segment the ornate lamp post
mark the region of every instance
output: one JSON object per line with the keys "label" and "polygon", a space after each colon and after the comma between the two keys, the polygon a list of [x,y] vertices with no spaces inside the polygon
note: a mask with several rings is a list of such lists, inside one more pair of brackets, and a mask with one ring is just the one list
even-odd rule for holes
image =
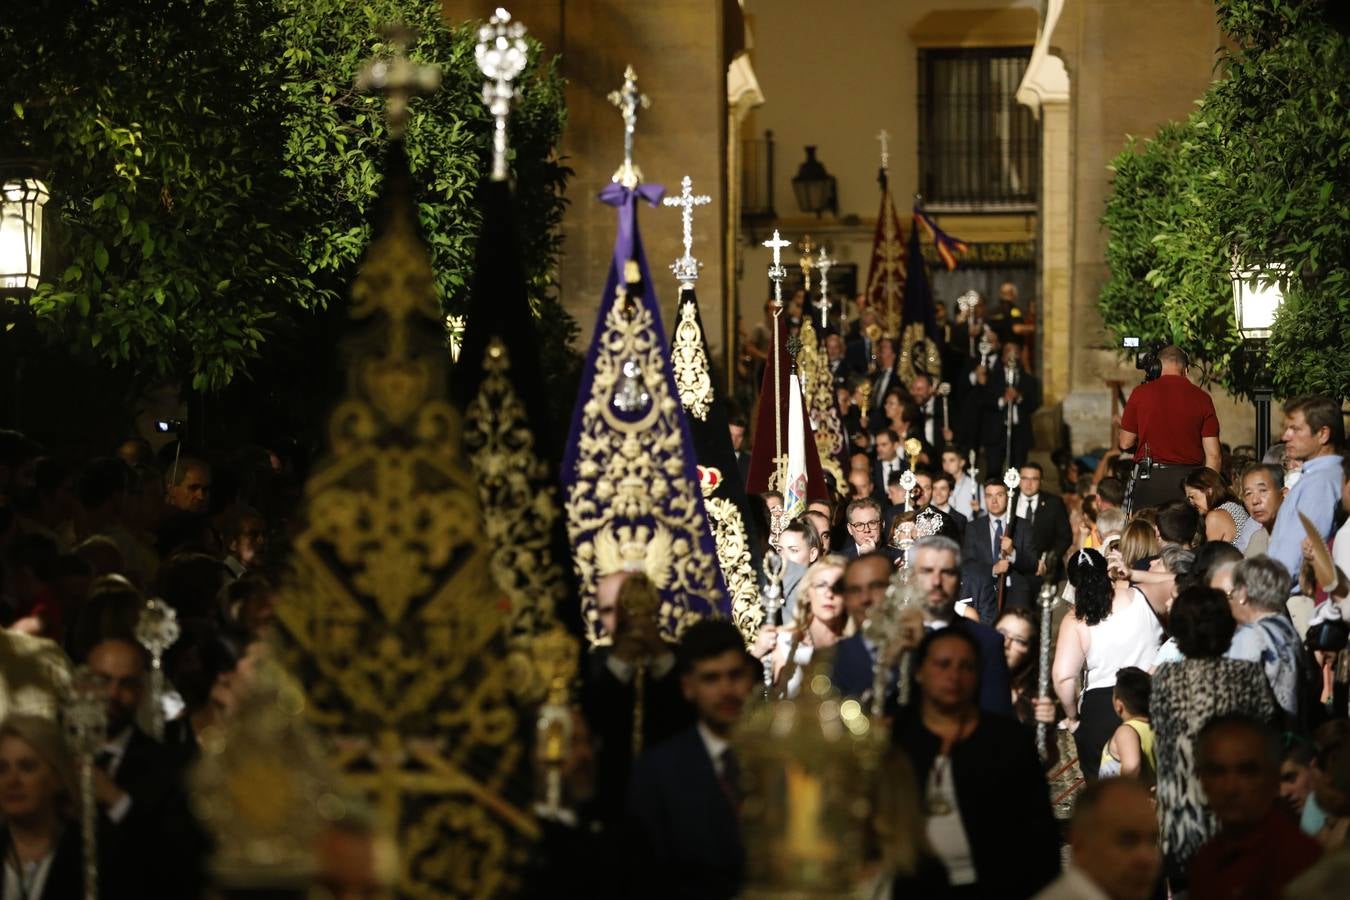
{"label": "ornate lamp post", "polygon": [[44,207],[49,197],[48,189],[38,176],[38,168],[33,162],[0,163],[0,294],[24,300],[37,288],[42,272],[42,239]]}
{"label": "ornate lamp post", "polygon": [[836,179],[827,172],[823,164],[816,159],[816,146],[806,146],[806,160],[802,163],[792,181],[793,190],[799,207],[804,213],[813,213],[819,217],[826,209],[837,213]]}
{"label": "ornate lamp post", "polygon": [[1230,275],[1233,288],[1235,319],[1251,362],[1254,382],[1252,391],[1256,410],[1255,446],[1258,460],[1264,455],[1270,444],[1270,405],[1273,394],[1266,362],[1266,347],[1277,312],[1284,300],[1283,280],[1285,267],[1273,264],[1263,267],[1244,265],[1235,259]]}

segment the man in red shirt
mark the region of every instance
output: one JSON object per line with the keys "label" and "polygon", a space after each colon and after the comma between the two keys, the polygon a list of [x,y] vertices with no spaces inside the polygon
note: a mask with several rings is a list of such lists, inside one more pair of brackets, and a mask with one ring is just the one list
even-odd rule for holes
{"label": "man in red shirt", "polygon": [[1169,345],[1158,352],[1161,376],[1136,388],[1129,397],[1121,421],[1118,445],[1123,452],[1133,452],[1136,460],[1151,459],[1147,478],[1139,478],[1141,466],[1136,466],[1128,512],[1185,498],[1181,481],[1201,465],[1220,472],[1221,456],[1218,421],[1212,400],[1208,393],[1190,382],[1186,375],[1188,360],[1181,348]]}
{"label": "man in red shirt", "polygon": [[1208,804],[1220,824],[1220,832],[1199,850],[1192,863],[1189,880],[1192,900],[1276,900],[1284,896],[1284,887],[1318,860],[1322,851],[1316,840],[1304,834],[1279,799],[1279,772],[1282,750],[1278,737],[1259,722],[1240,714],[1217,716],[1203,727],[1196,742],[1197,769]]}

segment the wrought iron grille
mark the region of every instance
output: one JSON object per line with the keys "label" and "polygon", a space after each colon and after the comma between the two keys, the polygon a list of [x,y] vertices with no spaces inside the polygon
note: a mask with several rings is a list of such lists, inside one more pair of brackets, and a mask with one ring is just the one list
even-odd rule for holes
{"label": "wrought iron grille", "polygon": [[765,130],[763,138],[741,140],[741,164],[740,203],[742,219],[750,224],[776,219],[774,200],[774,146],[773,131]]}
{"label": "wrought iron grille", "polygon": [[1040,164],[1039,125],[1028,108],[1016,102],[1015,93],[1025,72],[1032,49],[1028,48],[920,49],[918,58],[919,160],[921,193],[928,208],[955,210],[1019,210],[1035,208],[1039,186]]}

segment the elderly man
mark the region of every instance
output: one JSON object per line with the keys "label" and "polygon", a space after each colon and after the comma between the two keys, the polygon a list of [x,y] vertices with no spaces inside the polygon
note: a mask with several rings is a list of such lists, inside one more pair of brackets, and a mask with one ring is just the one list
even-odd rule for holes
{"label": "elderly man", "polygon": [[1128,777],[1093,781],[1077,796],[1069,836],[1072,855],[1070,863],[1059,878],[1036,896],[1035,900],[1148,900],[1153,894],[1161,867],[1157,818],[1148,787]]}
{"label": "elderly man", "polygon": [[1267,552],[1271,533],[1284,497],[1284,471],[1281,466],[1260,463],[1249,466],[1244,472],[1241,481],[1242,502],[1249,515],[1262,526],[1262,530],[1254,535],[1249,541],[1246,555],[1250,557]]}
{"label": "elderly man", "polygon": [[1263,724],[1245,716],[1234,714],[1212,718],[1200,731],[1196,745],[1196,767],[1209,808],[1220,824],[1219,833],[1200,848],[1191,864],[1189,883],[1193,900],[1213,900],[1236,897],[1276,900],[1284,896],[1284,886],[1315,863],[1322,853],[1317,841],[1303,833],[1279,801],[1279,775],[1281,738]]}
{"label": "elderly man", "polygon": [[212,486],[212,473],[210,465],[204,461],[195,457],[183,456],[170,468],[166,478],[166,502],[171,506],[184,512],[199,514],[208,513],[210,506],[210,494]]}

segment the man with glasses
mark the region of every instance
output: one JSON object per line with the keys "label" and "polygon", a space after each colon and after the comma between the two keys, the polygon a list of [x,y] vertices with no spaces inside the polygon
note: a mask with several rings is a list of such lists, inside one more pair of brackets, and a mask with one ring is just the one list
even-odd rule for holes
{"label": "man with glasses", "polygon": [[899,556],[899,551],[884,545],[882,541],[883,519],[881,505],[872,497],[863,497],[852,501],[846,507],[846,517],[849,539],[842,551],[844,556],[849,559],[857,559],[869,553],[876,553],[885,557],[894,565]]}

